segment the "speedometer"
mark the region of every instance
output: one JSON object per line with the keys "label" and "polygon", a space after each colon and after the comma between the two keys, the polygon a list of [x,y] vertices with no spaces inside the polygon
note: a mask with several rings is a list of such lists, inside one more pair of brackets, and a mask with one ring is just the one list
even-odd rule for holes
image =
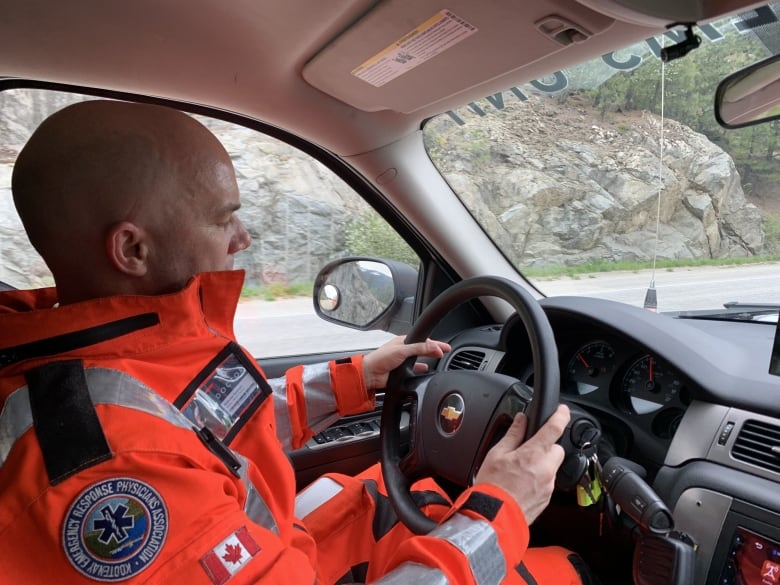
{"label": "speedometer", "polygon": [[620,390],[620,401],[623,408],[633,414],[648,414],[659,410],[673,401],[683,389],[683,383],[678,373],[667,364],[651,355],[644,355],[630,365],[622,379]]}
{"label": "speedometer", "polygon": [[568,362],[566,373],[566,388],[570,393],[582,395],[592,392],[603,386],[607,388],[609,381],[609,376],[615,365],[615,352],[612,346],[605,341],[598,340],[586,344],[578,349]]}

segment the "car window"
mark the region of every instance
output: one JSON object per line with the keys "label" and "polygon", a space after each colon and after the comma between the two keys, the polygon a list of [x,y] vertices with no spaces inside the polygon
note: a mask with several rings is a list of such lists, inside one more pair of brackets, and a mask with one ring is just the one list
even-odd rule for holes
{"label": "car window", "polygon": [[423,129],[429,155],[472,214],[506,256],[542,293],[598,296],[662,311],[713,310],[727,303],[777,303],[780,298],[780,280],[765,277],[778,271],[780,256],[780,125],[776,123],[729,131],[718,126],[712,108],[717,82],[728,74],[777,51],[777,23],[780,16],[780,4],[773,4],[736,16],[693,28],[702,43],[681,58],[664,62],[661,51],[685,39],[680,28],[519,86],[510,88],[435,117]]}
{"label": "car window", "polygon": [[[319,270],[329,261],[351,254],[390,258],[418,267],[418,257],[392,228],[349,186],[332,171],[309,155],[279,140],[240,125],[202,116],[195,116],[218,136],[230,154],[235,167],[242,199],[242,207],[238,213],[253,239],[251,247],[236,256],[235,267],[246,271],[245,282],[235,321],[236,337],[257,357],[279,357],[326,352],[351,351],[376,347],[392,335],[380,331],[363,332],[328,323],[316,316],[313,308],[312,285]],[[14,208],[10,189],[13,164],[19,151],[37,125],[48,115],[72,102],[94,98],[53,91],[16,89],[0,92],[0,271],[0,280],[17,288],[30,288],[54,285],[51,273],[29,242]]]}

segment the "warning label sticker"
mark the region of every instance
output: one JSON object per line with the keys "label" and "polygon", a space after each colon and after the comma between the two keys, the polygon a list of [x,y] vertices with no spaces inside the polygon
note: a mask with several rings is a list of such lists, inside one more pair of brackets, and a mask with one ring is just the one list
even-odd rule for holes
{"label": "warning label sticker", "polygon": [[380,87],[432,58],[475,33],[478,29],[448,10],[442,10],[395,42],[354,69],[351,74],[376,87]]}

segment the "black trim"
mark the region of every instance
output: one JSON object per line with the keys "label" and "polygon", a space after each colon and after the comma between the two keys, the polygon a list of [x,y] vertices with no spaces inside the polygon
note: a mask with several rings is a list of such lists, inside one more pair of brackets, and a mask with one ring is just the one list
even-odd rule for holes
{"label": "black trim", "polygon": [[42,453],[50,484],[54,486],[76,473],[113,457],[90,396],[83,365],[80,360],[70,360],[50,363],[25,372],[34,427]]}
{"label": "black trim", "polygon": [[480,492],[472,492],[461,507],[462,510],[469,510],[478,513],[490,522],[494,521],[504,503],[499,499]]}
{"label": "black trim", "polygon": [[[371,480],[367,480],[363,482],[367,490],[375,502],[375,509],[372,527],[373,534],[375,541],[378,541],[393,529],[393,527],[399,523],[398,517],[388,497],[378,493],[377,481]],[[414,503],[417,507],[421,509],[427,505],[436,504],[449,507],[451,503],[439,493],[432,491],[412,491],[411,496]]]}
{"label": "black trim", "polygon": [[369,564],[367,561],[354,566],[344,575],[336,581],[334,585],[359,585],[368,582],[366,580]]}
{"label": "black trim", "polygon": [[567,556],[567,559],[574,568],[581,581],[582,585],[601,585],[601,581],[579,555],[575,553],[572,553]]}
{"label": "black trim", "polygon": [[51,356],[80,349],[151,327],[158,325],[160,321],[159,316],[155,313],[144,313],[111,322],[27,343],[0,349],[0,368],[29,359]]}
{"label": "black trim", "polygon": [[521,563],[516,566],[515,570],[526,583],[528,585],[538,585],[536,580],[522,561]]}
{"label": "black trim", "polygon": [[209,450],[222,461],[231,473],[236,477],[240,477],[239,471],[241,467],[241,463],[236,457],[212,431],[206,427],[200,429],[193,427],[198,437]]}
{"label": "black trim", "polygon": [[184,409],[190,399],[205,380],[212,376],[217,366],[229,356],[233,355],[249,373],[258,385],[260,391],[258,395],[233,425],[221,442],[225,445],[229,445],[236,435],[266,399],[272,395],[272,389],[255,365],[246,355],[238,344],[231,341],[204,367],[177,397],[173,403],[176,408],[180,410]]}

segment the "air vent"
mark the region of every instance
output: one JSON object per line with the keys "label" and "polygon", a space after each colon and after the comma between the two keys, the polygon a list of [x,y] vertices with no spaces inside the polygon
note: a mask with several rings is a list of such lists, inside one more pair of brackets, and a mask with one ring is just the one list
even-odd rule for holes
{"label": "air vent", "polygon": [[453,355],[448,365],[448,370],[481,370],[485,359],[485,353],[480,351],[468,350],[464,350]]}
{"label": "air vent", "polygon": [[753,420],[748,420],[743,425],[730,452],[734,458],[780,474],[780,427]]}

